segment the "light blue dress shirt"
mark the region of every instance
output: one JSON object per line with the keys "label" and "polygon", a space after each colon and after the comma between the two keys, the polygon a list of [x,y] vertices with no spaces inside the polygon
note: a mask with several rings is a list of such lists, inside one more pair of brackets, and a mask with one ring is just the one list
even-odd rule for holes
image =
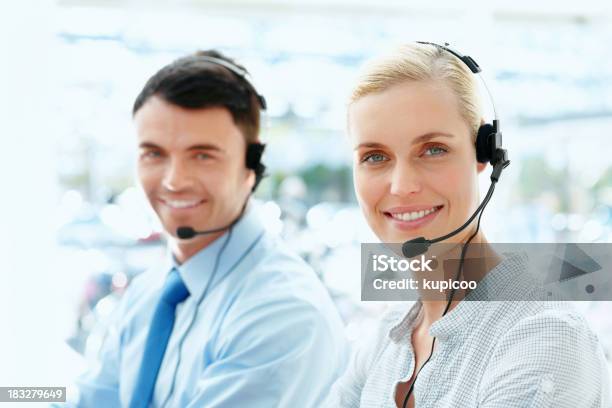
{"label": "light blue dress shirt", "polygon": [[191,295],[177,307],[175,324],[160,369],[153,397],[152,407],[319,407],[333,383],[345,370],[348,360],[348,347],[345,341],[343,325],[329,295],[313,271],[300,258],[289,251],[280,240],[266,232],[254,208],[249,208],[243,218],[228,232],[180,266],[175,264],[171,254],[162,266],[141,274],[131,283],[116,312],[116,319],[108,333],[100,353],[98,364],[78,380],[79,399],[76,405],[80,407],[116,407],[128,405],[134,388],[150,321],[167,273],[176,266]]}

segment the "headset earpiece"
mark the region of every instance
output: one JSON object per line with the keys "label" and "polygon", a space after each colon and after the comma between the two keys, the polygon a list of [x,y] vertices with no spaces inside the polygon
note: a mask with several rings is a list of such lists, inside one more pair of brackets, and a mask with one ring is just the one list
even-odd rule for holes
{"label": "headset earpiece", "polygon": [[265,171],[266,167],[261,161],[262,155],[265,148],[265,144],[257,143],[251,143],[247,146],[246,157],[246,167],[254,171],[255,175],[255,183],[253,186],[252,191],[254,191],[264,176]]}
{"label": "headset earpiece", "polygon": [[492,149],[494,144],[495,134],[495,130],[493,125],[487,123],[480,126],[477,136],[476,141],[476,151],[477,161],[481,163],[489,163],[494,156],[494,149]]}
{"label": "headset earpiece", "polygon": [[[499,129],[499,121],[494,119],[493,124],[483,124],[479,129],[476,140],[476,150],[478,162],[485,163],[489,162],[490,164],[494,166],[501,161],[506,161],[501,156],[507,156],[507,152],[502,148],[502,135]],[[500,153],[501,149],[505,151]]]}
{"label": "headset earpiece", "polygon": [[493,171],[491,175],[491,180],[495,183],[499,180],[502,170],[506,168],[510,163],[508,156],[507,150],[502,148],[502,135],[500,131],[498,131],[498,121],[494,120],[493,125],[489,124],[480,125],[476,141],[476,147],[477,161],[481,163],[490,163],[493,167]]}
{"label": "headset earpiece", "polygon": [[260,93],[255,93],[257,98],[260,105],[260,109],[262,110],[266,110],[267,108],[267,103],[263,95],[259,94]]}

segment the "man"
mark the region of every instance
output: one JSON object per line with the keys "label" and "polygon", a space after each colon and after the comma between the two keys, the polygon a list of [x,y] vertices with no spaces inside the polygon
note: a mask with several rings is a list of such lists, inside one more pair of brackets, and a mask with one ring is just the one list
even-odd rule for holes
{"label": "man", "polygon": [[169,254],[165,263],[135,278],[127,291],[117,312],[118,317],[101,349],[99,364],[79,380],[79,406],[182,407],[318,407],[335,379],[343,372],[348,357],[341,321],[327,292],[307,265],[266,232],[248,198],[261,177],[264,167],[259,161],[263,147],[258,140],[260,109],[265,108],[265,102],[246,78],[246,70],[218,52],[206,51],[181,58],[160,70],[148,81],[135,101],[133,112],[139,147],[138,170],[139,180],[168,237]]}

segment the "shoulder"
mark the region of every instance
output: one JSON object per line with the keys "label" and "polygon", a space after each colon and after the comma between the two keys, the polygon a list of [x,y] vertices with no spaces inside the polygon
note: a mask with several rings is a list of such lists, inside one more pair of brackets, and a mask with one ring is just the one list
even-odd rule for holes
{"label": "shoulder", "polygon": [[580,393],[585,400],[600,402],[607,392],[609,384],[607,363],[598,339],[583,316],[568,304],[560,302],[515,302],[521,304],[518,308],[522,311],[522,316],[515,319],[506,332],[502,334],[495,347],[484,376],[482,386],[489,390],[502,384],[511,377],[515,383],[527,384],[538,384],[546,389],[554,390],[555,399],[568,401]]}
{"label": "shoulder", "polygon": [[293,253],[279,240],[265,236],[241,267],[232,274],[231,289],[228,293],[233,299],[224,318],[223,329],[232,332],[253,333],[258,336],[277,335],[284,331],[292,338],[296,335],[302,336],[305,340],[314,336],[325,336],[338,342],[344,332],[343,325],[333,302],[327,290],[315,273],[300,257]]}
{"label": "shoulder", "polygon": [[511,302],[519,304],[517,309],[519,313],[515,313],[507,331],[502,338],[507,343],[521,343],[526,342],[531,343],[535,346],[545,346],[551,342],[572,344],[583,349],[596,349],[599,343],[598,338],[592,330],[583,315],[577,311],[569,304],[561,302]]}
{"label": "shoulder", "polygon": [[281,312],[283,303],[286,307],[296,307],[306,312],[316,313],[321,311],[330,312],[331,307],[335,314],[335,308],[329,294],[322,281],[305,261],[286,246],[282,240],[266,235],[240,271],[234,275],[234,290],[242,305],[278,305]]}
{"label": "shoulder", "polygon": [[515,322],[502,337],[496,349],[496,355],[504,360],[503,355],[516,356],[530,359],[532,363],[541,365],[541,369],[558,370],[565,368],[567,375],[577,374],[586,370],[603,373],[606,363],[600,341],[589,325],[584,316],[573,308],[570,304],[559,302],[535,302],[527,307],[529,312]]}

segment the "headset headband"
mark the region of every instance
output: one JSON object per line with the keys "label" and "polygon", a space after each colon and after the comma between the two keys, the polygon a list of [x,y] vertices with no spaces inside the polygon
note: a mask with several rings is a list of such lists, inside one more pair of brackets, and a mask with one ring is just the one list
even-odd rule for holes
{"label": "headset headband", "polygon": [[205,55],[198,55],[199,59],[216,64],[225,68],[229,70],[243,80],[244,82],[249,88],[256,96],[262,110],[266,110],[267,106],[266,100],[262,95],[258,93],[256,89],[253,85],[248,79],[250,76],[247,70],[240,67],[230,62],[223,59]]}
{"label": "headset headband", "polygon": [[450,53],[454,55],[467,65],[470,70],[475,74],[481,73],[481,69],[477,63],[469,56],[465,56],[459,52],[449,47],[448,43],[441,45],[435,43],[429,42],[417,41],[417,43],[424,44],[432,45],[445,50]]}
{"label": "headset headband", "polygon": [[416,42],[420,44],[431,45],[438,48],[448,52],[456,57],[466,65],[470,70],[473,73],[479,77],[484,86],[492,106],[494,115],[493,126],[496,132],[500,131],[499,126],[499,120],[494,100],[490,91],[484,79],[481,74],[482,70],[475,60],[472,57],[465,55],[454,49],[450,48],[448,42],[442,45],[431,42],[418,41]]}

